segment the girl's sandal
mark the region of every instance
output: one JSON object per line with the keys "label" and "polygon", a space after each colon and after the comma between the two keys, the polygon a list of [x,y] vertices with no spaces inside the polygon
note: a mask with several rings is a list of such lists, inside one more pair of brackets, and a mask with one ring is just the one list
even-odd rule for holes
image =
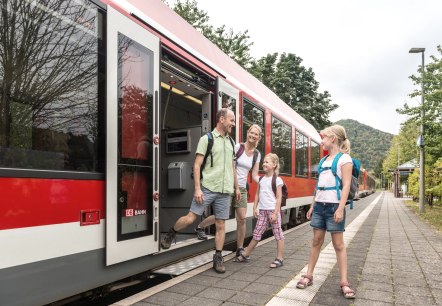
{"label": "girl's sandal", "polygon": [[[304,289],[308,287],[309,286],[313,285],[313,276],[311,275],[302,275],[300,281],[299,280],[296,286],[296,287],[300,289]],[[304,281],[304,279],[308,279],[308,282]]]}
{"label": "girl's sandal", "polygon": [[270,268],[278,268],[282,266],[283,266],[283,260],[281,260],[277,258],[270,264]]}
{"label": "girl's sandal", "polygon": [[341,282],[340,284],[342,295],[343,293],[344,298],[349,299],[354,299],[355,297],[355,291],[351,288],[349,283],[347,282]]}
{"label": "girl's sandal", "polygon": [[234,258],[234,262],[245,263],[249,262],[250,258],[250,256],[246,256],[241,253],[240,255]]}

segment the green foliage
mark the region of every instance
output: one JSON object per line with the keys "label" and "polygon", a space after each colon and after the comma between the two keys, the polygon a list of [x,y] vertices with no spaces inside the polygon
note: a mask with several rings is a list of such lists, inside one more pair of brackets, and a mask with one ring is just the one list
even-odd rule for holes
{"label": "green foliage", "polygon": [[235,33],[232,29],[226,29],[225,25],[216,28],[209,24],[209,17],[206,11],[201,10],[198,8],[198,4],[196,0],[178,0],[173,9],[178,14],[213,43],[218,46],[221,50],[243,67],[247,68],[252,60],[250,53],[250,47],[254,44],[249,41],[250,37],[247,31]]}
{"label": "green foliage", "polygon": [[[432,156],[435,160],[442,157],[442,59],[435,56],[430,56],[432,62],[426,65],[424,75],[424,109],[425,113],[424,120],[424,128],[425,146],[426,152]],[[405,103],[402,109],[397,109],[398,113],[408,115],[410,120],[419,125],[421,124],[421,105],[412,107]],[[410,94],[410,97],[420,97],[422,93],[422,75],[421,73],[422,67],[420,67],[417,75],[410,76],[410,78],[414,84],[418,86],[414,92]],[[439,45],[437,49],[442,57],[442,49]]]}
{"label": "green foliage", "polygon": [[[336,124],[342,125],[346,129],[347,135],[351,144],[351,155],[356,158],[360,159],[363,167],[376,176],[380,175],[380,164],[384,160],[393,137],[393,135],[373,128],[364,124],[358,122],[358,121],[350,119],[336,121]],[[377,169],[378,172],[374,171]]]}
{"label": "green foliage", "polygon": [[[424,86],[424,105],[420,105],[412,107],[405,103],[402,109],[397,109],[397,113],[408,115],[408,119],[403,125],[397,141],[400,147],[403,148],[403,154],[408,157],[414,156],[417,160],[419,156],[419,150],[416,146],[416,139],[420,132],[420,126],[423,122],[424,127],[425,149],[425,189],[426,202],[433,203],[434,199],[441,200],[442,178],[441,170],[442,168],[442,59],[435,56],[430,56],[431,62],[425,66],[422,78],[422,72],[423,66],[419,67],[418,74],[409,77],[418,88],[409,96],[414,98],[422,95],[422,81]],[[419,196],[419,171],[417,168],[412,175],[408,178],[409,190],[416,200]],[[438,53],[442,56],[442,47],[438,46]],[[388,163],[387,159],[384,163],[384,171],[388,167]],[[423,106],[424,116],[422,122],[421,112]]]}
{"label": "green foliage", "polygon": [[277,53],[269,54],[257,60],[251,57],[250,52],[250,48],[253,43],[248,41],[250,38],[247,31],[235,33],[232,29],[227,30],[225,25],[215,28],[209,24],[209,17],[205,11],[198,9],[198,5],[196,0],[178,0],[173,9],[176,12],[240,65],[251,73],[259,80],[269,88],[292,108],[319,130],[331,124],[328,118],[330,113],[339,106],[331,102],[331,96],[327,91],[319,92],[319,83],[315,79],[315,74],[311,68],[308,69],[301,65],[302,59],[294,54],[288,54],[284,53],[280,55]]}
{"label": "green foliage", "polygon": [[418,199],[419,197],[419,180],[420,174],[418,168],[417,171],[415,171],[409,175],[408,180],[408,194],[412,196],[413,199]]}
{"label": "green foliage", "polygon": [[319,92],[319,82],[315,80],[315,74],[311,68],[308,69],[301,65],[302,59],[294,54],[288,53],[282,53],[279,57],[277,53],[273,53],[253,62],[249,70],[251,73],[276,94],[292,108],[319,130],[331,124],[328,118],[330,113],[339,106],[331,102],[331,96],[327,91]]}
{"label": "green foliage", "polygon": [[440,204],[426,209],[424,213],[419,213],[419,204],[410,200],[406,200],[405,204],[412,209],[414,213],[418,215],[422,218],[432,226],[436,228],[441,234],[442,232],[442,207]]}
{"label": "green foliage", "polygon": [[429,168],[428,179],[428,186],[427,190],[428,194],[429,194],[437,198],[438,198],[440,202],[442,198],[442,158],[439,158],[433,165],[433,167]]}
{"label": "green foliage", "polygon": [[388,171],[396,168],[397,166],[414,159],[419,161],[419,149],[416,145],[416,140],[419,134],[419,128],[415,121],[408,120],[401,124],[399,135],[395,136],[392,141],[385,159],[383,163],[383,169],[384,173],[388,173]]}

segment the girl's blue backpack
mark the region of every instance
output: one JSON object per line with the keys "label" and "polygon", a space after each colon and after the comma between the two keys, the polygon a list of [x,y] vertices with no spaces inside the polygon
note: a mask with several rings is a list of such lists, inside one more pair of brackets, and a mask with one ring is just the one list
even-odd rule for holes
{"label": "girl's blue backpack", "polygon": [[[322,158],[318,166],[318,174],[325,170],[331,170],[335,178],[336,183],[335,186],[325,187],[318,187],[318,183],[316,186],[315,191],[316,194],[316,190],[337,190],[338,201],[342,198],[340,196],[340,192],[343,188],[341,179],[337,174],[337,165],[339,158],[343,155],[340,151],[334,158],[331,167],[322,167],[323,162],[327,159],[328,155]],[[360,173],[361,163],[358,159],[352,158],[353,165],[351,183],[348,198],[351,204],[350,207],[352,209],[353,200],[356,195],[358,188],[358,178]]]}

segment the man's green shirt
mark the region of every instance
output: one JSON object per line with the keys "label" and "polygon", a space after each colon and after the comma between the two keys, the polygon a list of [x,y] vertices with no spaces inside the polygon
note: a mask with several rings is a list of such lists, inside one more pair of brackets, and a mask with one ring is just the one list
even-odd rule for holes
{"label": "man's green shirt", "polygon": [[[233,163],[234,157],[233,148],[228,135],[222,136],[215,128],[212,132],[214,142],[212,147],[213,167],[212,167],[210,154],[207,158],[205,166],[202,172],[203,177],[202,180],[202,186],[214,192],[233,194],[234,190]],[[206,134],[200,138],[196,152],[196,154],[200,154],[204,156],[206,154],[208,143],[208,136]]]}

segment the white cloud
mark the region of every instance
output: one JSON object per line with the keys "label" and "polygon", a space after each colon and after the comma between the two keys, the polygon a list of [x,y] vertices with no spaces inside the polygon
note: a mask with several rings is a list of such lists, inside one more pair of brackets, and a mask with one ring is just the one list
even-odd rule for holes
{"label": "white cloud", "polygon": [[278,52],[294,53],[302,58],[304,66],[312,68],[320,85],[321,90],[330,91],[334,103],[340,105],[339,109],[332,113],[331,120],[354,119],[378,129],[397,134],[401,124],[407,118],[396,113],[395,109],[401,107],[414,88],[409,76],[416,73],[422,58],[417,54],[408,54],[410,47],[426,47],[426,63],[429,63],[429,55],[436,55],[436,46],[442,43],[442,19],[439,14],[442,10],[442,0],[372,0],[368,1],[348,0],[277,0],[273,1],[231,0],[218,1],[208,0],[197,0],[199,8],[207,11],[212,25],[219,26],[224,24],[236,32],[248,30],[253,43],[252,55],[257,58],[268,53]]}

